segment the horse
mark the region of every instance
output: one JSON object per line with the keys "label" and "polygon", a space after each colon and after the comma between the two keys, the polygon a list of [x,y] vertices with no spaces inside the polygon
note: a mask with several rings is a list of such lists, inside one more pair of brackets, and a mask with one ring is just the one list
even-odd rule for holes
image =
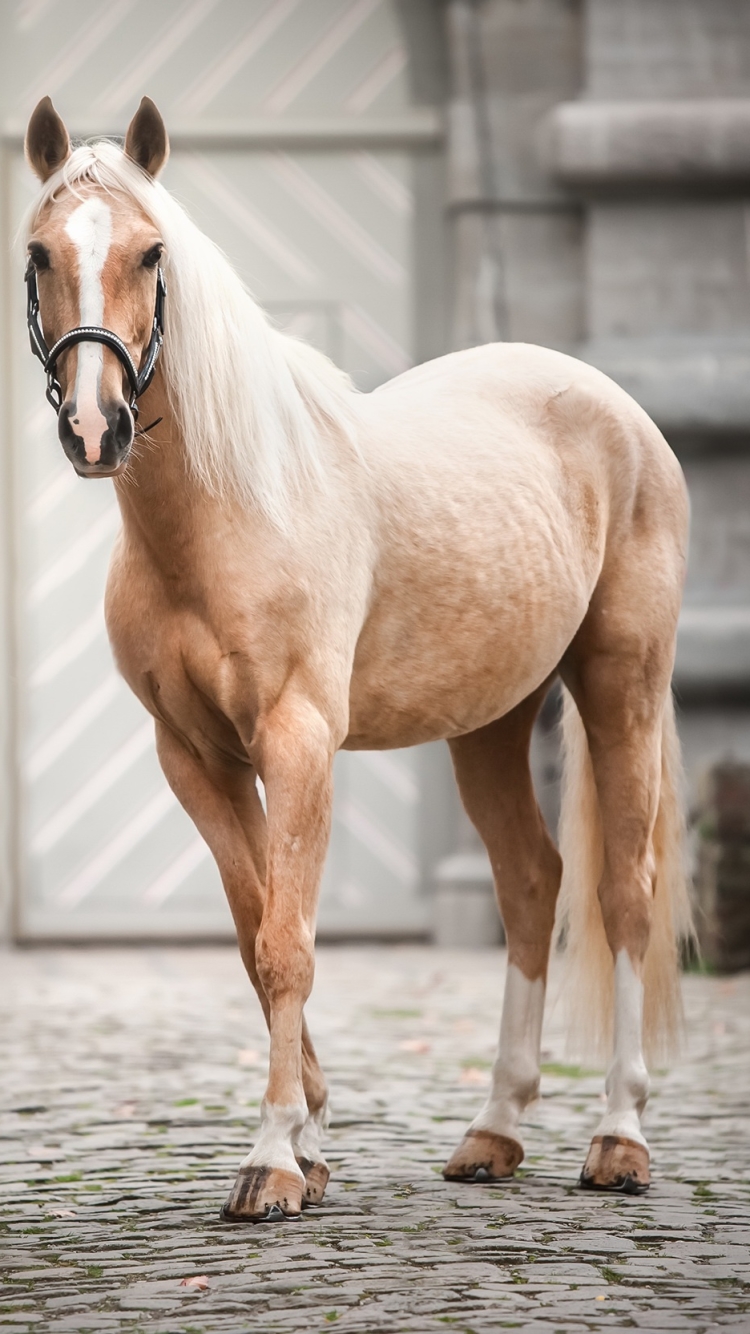
{"label": "horse", "polygon": [[[170,152],[165,124],[153,102],[144,97],[123,139],[72,146],[65,125],[47,97],[30,116],[26,158],[43,185],[28,218],[29,325],[34,348],[45,363],[63,449],[80,477],[113,477],[122,519],[107,578],[106,621],[117,666],[155,722],[156,746],[165,777],[216,859],[236,927],[239,949],[271,1033],[268,1080],[256,1142],[241,1164],[221,1216],[230,1221],[290,1220],[321,1200],[330,1175],[323,1148],[329,1094],[303,1014],[313,984],[316,907],[331,821],[333,759],[339,748],[395,748],[446,739],[464,807],[487,849],[508,941],[507,978],[489,1096],[443,1169],[446,1180],[466,1182],[509,1179],[524,1157],[520,1119],[539,1091],[541,1030],[551,943],[562,920],[572,982],[574,1031],[606,1044],[606,1105],[579,1178],[583,1187],[640,1194],[650,1185],[650,1155],[641,1120],[650,1088],[645,1058],[680,1030],[679,939],[690,927],[683,867],[680,767],[671,682],[686,557],[688,507],[682,471],[658,428],[628,395],[599,371],[558,351],[511,343],[461,350],[409,370],[370,393],[360,393],[321,353],[275,328],[218,250],[156,179]],[[559,853],[537,808],[528,762],[532,726],[548,690],[557,681],[564,693],[565,779]]]}

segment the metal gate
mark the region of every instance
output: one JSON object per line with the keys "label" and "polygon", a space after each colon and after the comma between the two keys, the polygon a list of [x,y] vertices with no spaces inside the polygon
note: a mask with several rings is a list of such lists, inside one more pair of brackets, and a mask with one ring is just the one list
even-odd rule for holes
{"label": "metal gate", "polygon": [[[140,0],[112,0],[106,7],[88,0],[26,0],[6,8],[6,113],[19,123],[6,139],[7,217],[15,227],[35,189],[19,149],[21,122],[40,95],[50,92],[74,134],[123,130],[143,91],[154,94],[171,130],[173,152],[164,180],[203,229],[223,247],[248,285],[279,323],[318,344],[368,389],[407,367],[414,356],[414,162],[437,142],[435,117],[409,105],[407,55],[393,5],[383,0],[188,0],[163,0],[156,10]],[[62,456],[39,369],[26,354],[19,257],[15,258],[11,285],[10,381],[13,387],[13,484],[8,512],[15,615],[15,752],[17,756],[17,932],[24,937],[184,936],[226,933],[232,927],[211,856],[163,780],[154,752],[152,723],[115,672],[103,626],[102,600],[108,555],[120,519],[111,483],[81,483]],[[400,933],[424,930],[427,914],[420,840],[419,754],[400,752],[338,757],[334,829],[321,903],[320,926],[330,933]]]}

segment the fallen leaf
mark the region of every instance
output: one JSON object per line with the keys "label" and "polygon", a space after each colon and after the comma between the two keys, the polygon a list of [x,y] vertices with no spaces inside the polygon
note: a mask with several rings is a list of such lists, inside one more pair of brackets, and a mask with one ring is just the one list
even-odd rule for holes
{"label": "fallen leaf", "polygon": [[207,1290],[209,1286],[209,1278],[205,1274],[184,1279],[180,1281],[180,1285],[189,1288],[194,1288],[203,1291]]}
{"label": "fallen leaf", "polygon": [[76,1217],[76,1210],[61,1208],[63,1209],[51,1209],[48,1211],[53,1217],[61,1218]]}
{"label": "fallen leaf", "polygon": [[490,1076],[487,1071],[475,1066],[470,1066],[463,1069],[459,1077],[460,1084],[483,1085],[487,1085],[490,1081]]}
{"label": "fallen leaf", "polygon": [[256,1064],[260,1059],[260,1053],[252,1048],[238,1051],[237,1057],[237,1061],[240,1066],[248,1067]]}
{"label": "fallen leaf", "polygon": [[431,1051],[431,1043],[424,1039],[407,1039],[399,1042],[399,1049],[403,1051],[422,1054]]}

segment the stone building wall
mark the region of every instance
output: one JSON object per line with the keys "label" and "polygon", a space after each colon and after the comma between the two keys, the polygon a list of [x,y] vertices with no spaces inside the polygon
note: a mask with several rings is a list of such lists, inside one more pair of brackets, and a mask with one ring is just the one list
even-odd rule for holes
{"label": "stone building wall", "polygon": [[[448,212],[453,265],[452,338],[454,347],[505,337],[559,347],[599,366],[625,387],[656,420],[685,467],[693,507],[690,564],[675,676],[690,786],[717,755],[750,756],[750,5],[724,0],[450,0],[436,7],[445,26],[448,67]],[[538,747],[549,779],[550,743]]]}

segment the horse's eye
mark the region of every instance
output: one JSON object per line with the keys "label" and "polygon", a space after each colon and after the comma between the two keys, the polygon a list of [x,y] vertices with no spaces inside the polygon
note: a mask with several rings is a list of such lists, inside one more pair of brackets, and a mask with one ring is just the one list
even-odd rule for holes
{"label": "horse's eye", "polygon": [[45,270],[50,268],[50,258],[49,253],[46,248],[40,243],[36,243],[29,246],[28,253],[31,261],[37,271]]}
{"label": "horse's eye", "polygon": [[160,260],[163,252],[163,244],[158,243],[145,253],[142,262],[144,268],[151,269],[156,267]]}

